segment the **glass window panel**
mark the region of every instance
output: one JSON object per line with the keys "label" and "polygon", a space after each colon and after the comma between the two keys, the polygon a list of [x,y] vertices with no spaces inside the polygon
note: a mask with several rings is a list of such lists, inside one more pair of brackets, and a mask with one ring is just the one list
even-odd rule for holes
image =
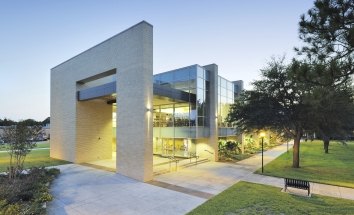
{"label": "glass window panel", "polygon": [[203,89],[204,89],[204,79],[198,78],[197,81],[197,87]]}
{"label": "glass window panel", "polygon": [[203,69],[199,67],[197,67],[197,76],[201,78],[204,78],[204,69]]}
{"label": "glass window panel", "polygon": [[160,120],[161,116],[160,115],[160,110],[158,105],[157,107],[155,106],[153,110],[153,127],[160,127]]}
{"label": "glass window panel", "polygon": [[233,84],[231,82],[227,81],[227,89],[233,91]]}
{"label": "glass window panel", "polygon": [[197,87],[196,84],[196,80],[195,79],[191,79],[190,82],[190,88],[196,88]]}
{"label": "glass window panel", "polygon": [[190,93],[192,94],[196,94],[196,89],[190,89]]}
{"label": "glass window panel", "polygon": [[221,87],[226,88],[227,88],[227,83],[226,79],[222,78],[221,79]]}
{"label": "glass window panel", "polygon": [[207,71],[206,69],[205,74],[205,78],[204,76],[205,80],[210,81],[210,71]]}
{"label": "glass window panel", "polygon": [[221,94],[220,92],[221,96],[225,96],[226,98],[227,94],[226,89],[225,88],[221,88]]}
{"label": "glass window panel", "polygon": [[206,115],[204,118],[204,126],[209,126],[209,117]]}
{"label": "glass window panel", "polygon": [[196,79],[197,75],[197,72],[195,68],[193,67],[194,68],[189,68],[189,75],[190,79]]}
{"label": "glass window panel", "polygon": [[204,112],[204,116],[206,117],[208,116],[210,112],[209,110],[209,106],[210,100],[209,91],[206,91],[204,97],[205,95],[204,100],[205,98]]}
{"label": "glass window panel", "polygon": [[226,104],[227,101],[226,97],[222,96],[221,97],[221,102],[222,104]]}
{"label": "glass window panel", "polygon": [[198,110],[198,116],[204,116],[204,106],[206,105],[203,104],[201,105],[196,106],[199,108],[197,108]]}
{"label": "glass window panel", "polygon": [[205,102],[205,98],[204,91],[203,90],[198,88],[197,91],[197,102],[198,116],[204,116],[204,110]]}
{"label": "glass window panel", "polygon": [[183,104],[177,104],[175,105],[174,120],[175,118],[174,125],[176,127],[182,127],[189,126],[189,105],[185,103]]}
{"label": "glass window panel", "polygon": [[156,84],[160,84],[160,75],[157,75],[153,76],[153,82]]}
{"label": "glass window panel", "polygon": [[162,74],[160,79],[161,81],[162,83],[163,81],[163,85],[166,85],[166,83],[168,84],[172,84],[173,80],[173,73],[171,72],[166,73]]}
{"label": "glass window panel", "polygon": [[189,80],[189,70],[187,69],[181,69],[183,70],[178,70],[174,72],[174,80],[177,81],[185,81]]}
{"label": "glass window panel", "polygon": [[174,89],[189,89],[189,86],[190,82],[188,81],[177,81],[179,82],[175,82],[174,85]]}
{"label": "glass window panel", "polygon": [[233,91],[228,90],[227,93],[227,97],[232,99],[233,97],[233,93],[234,95]]}
{"label": "glass window panel", "polygon": [[163,127],[173,127],[173,105],[161,105],[160,122],[160,126]]}
{"label": "glass window panel", "polygon": [[196,126],[197,113],[196,109],[196,105],[194,104],[190,104],[190,116],[189,114],[190,120],[190,126]]}
{"label": "glass window panel", "polygon": [[205,81],[205,90],[210,90],[210,82],[209,81]]}
{"label": "glass window panel", "polygon": [[197,91],[197,103],[200,104],[204,103],[205,101],[204,93],[203,89],[198,88]]}
{"label": "glass window panel", "polygon": [[198,126],[204,126],[204,117],[198,117]]}

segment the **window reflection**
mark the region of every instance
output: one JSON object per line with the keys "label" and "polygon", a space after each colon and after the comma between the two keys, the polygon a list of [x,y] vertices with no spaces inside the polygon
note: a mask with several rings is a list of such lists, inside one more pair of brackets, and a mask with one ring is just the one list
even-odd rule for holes
{"label": "window reflection", "polygon": [[219,100],[218,109],[218,116],[217,120],[218,124],[218,127],[232,127],[232,125],[226,122],[226,118],[228,114],[230,107],[230,106],[234,101],[234,90],[233,83],[219,76],[218,79],[218,96]]}
{"label": "window reflection", "polygon": [[154,76],[154,83],[169,87],[186,92],[190,93],[189,102],[182,103],[174,102],[174,104],[154,106],[154,119],[153,123],[155,127],[176,127],[199,126],[209,126],[209,97],[209,86],[210,88],[209,79],[210,73],[198,65],[192,66],[172,71],[160,74]]}

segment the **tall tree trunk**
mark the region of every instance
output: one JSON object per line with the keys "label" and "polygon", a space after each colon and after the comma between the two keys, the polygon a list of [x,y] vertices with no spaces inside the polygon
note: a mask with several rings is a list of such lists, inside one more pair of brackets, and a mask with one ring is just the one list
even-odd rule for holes
{"label": "tall tree trunk", "polygon": [[325,153],[327,153],[328,155],[329,151],[329,144],[330,140],[329,137],[325,136],[323,136],[324,149]]}
{"label": "tall tree trunk", "polygon": [[299,155],[300,151],[300,142],[302,134],[302,132],[298,130],[296,130],[296,134],[294,138],[293,153],[293,163],[292,167],[294,168],[298,168],[300,167],[299,162],[300,164],[300,159]]}

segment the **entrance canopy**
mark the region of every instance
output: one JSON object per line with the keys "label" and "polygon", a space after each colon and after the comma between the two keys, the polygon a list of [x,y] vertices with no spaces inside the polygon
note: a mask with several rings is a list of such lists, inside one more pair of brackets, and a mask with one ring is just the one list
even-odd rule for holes
{"label": "entrance canopy", "polygon": [[[108,98],[106,103],[115,103],[116,101],[115,96],[111,96],[113,95],[117,92],[116,89],[117,85],[115,80],[112,82],[93,87],[77,91],[77,97],[78,101],[93,100],[91,99],[102,98]],[[184,91],[166,87],[157,84],[153,84],[153,91],[154,97],[160,98],[160,99],[164,98],[168,98],[173,101],[176,102],[191,102],[195,103],[196,101],[196,95],[191,93],[186,92]]]}

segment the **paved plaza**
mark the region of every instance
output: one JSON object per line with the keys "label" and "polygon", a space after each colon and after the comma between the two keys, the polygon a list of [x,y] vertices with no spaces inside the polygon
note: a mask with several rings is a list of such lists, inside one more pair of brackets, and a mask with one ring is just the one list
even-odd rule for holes
{"label": "paved plaza", "polygon": [[183,193],[174,191],[134,180],[124,176],[111,172],[73,164],[59,166],[61,173],[59,178],[55,180],[52,186],[51,191],[55,199],[48,204],[48,214],[73,214],[77,215],[122,214],[184,214],[206,201],[206,199]]}

